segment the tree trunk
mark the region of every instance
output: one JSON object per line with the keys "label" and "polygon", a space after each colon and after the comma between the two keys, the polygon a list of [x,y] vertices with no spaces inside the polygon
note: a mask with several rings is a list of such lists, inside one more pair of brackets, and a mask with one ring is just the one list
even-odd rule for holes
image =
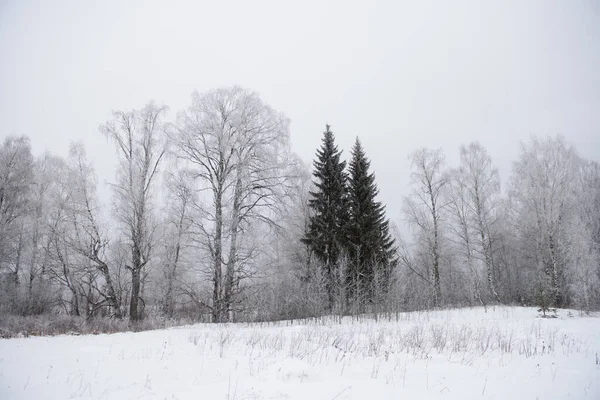
{"label": "tree trunk", "polygon": [[80,316],[79,305],[79,300],[77,292],[73,289],[71,287],[72,296],[71,309],[70,314],[76,316]]}
{"label": "tree trunk", "polygon": [[114,316],[119,319],[122,318],[122,315],[119,302],[114,289],[114,285],[108,267],[105,263],[101,263],[99,269],[103,276],[104,277],[107,289],[107,293],[106,296],[108,304],[114,309]]}
{"label": "tree trunk", "polygon": [[136,217],[137,219],[135,228],[132,228],[132,265],[131,269],[132,283],[132,288],[130,300],[130,321],[135,322],[141,320],[142,316],[140,312],[139,305],[141,285],[141,273],[143,266],[141,243],[142,228],[141,223],[143,219],[143,207]]}
{"label": "tree trunk", "polygon": [[139,314],[139,308],[138,308],[140,289],[140,269],[134,267],[131,269],[132,283],[132,287],[130,305],[130,321],[135,322],[139,321],[142,318]]}
{"label": "tree trunk", "polygon": [[334,279],[334,267],[332,264],[330,253],[331,246],[330,244],[326,246],[326,251],[325,249],[326,257],[325,265],[326,275],[326,290],[328,297],[328,304],[327,311],[332,312],[334,307],[335,301],[335,297],[334,292],[335,288]]}
{"label": "tree trunk", "polygon": [[470,236],[467,224],[465,219],[461,219],[461,225],[463,232],[466,250],[467,265],[473,277],[472,276],[473,281],[474,297],[478,300],[480,304],[486,307],[486,305],[481,295],[480,284],[480,280],[478,274],[473,265],[473,261]]}
{"label": "tree trunk", "polygon": [[477,220],[478,226],[482,249],[484,254],[484,262],[486,267],[487,281],[488,285],[488,289],[491,295],[495,300],[499,302],[499,297],[495,286],[493,266],[492,250],[492,246],[491,239],[489,233],[486,238],[485,228],[482,215],[481,214],[481,208],[479,204],[477,204]]}
{"label": "tree trunk", "polygon": [[482,228],[481,233],[481,239],[483,247],[484,255],[484,260],[486,267],[488,287],[490,293],[497,302],[499,302],[499,296],[496,289],[494,277],[492,253],[491,244],[489,238],[490,237],[486,238]]}
{"label": "tree trunk", "polygon": [[557,251],[554,239],[554,235],[550,234],[549,239],[549,243],[551,262],[551,267],[550,271],[551,275],[552,295],[552,302],[554,307],[562,307],[562,296],[560,288],[560,281]]}
{"label": "tree trunk", "polygon": [[70,291],[72,296],[71,307],[70,311],[71,315],[80,316],[79,307],[79,303],[78,294],[76,289],[71,280],[70,273],[67,265],[60,251],[57,246],[58,257],[62,265],[62,270],[65,281],[67,287]]}
{"label": "tree trunk", "polygon": [[174,311],[173,290],[174,282],[173,284],[176,267],[176,261],[173,266],[167,266],[167,289],[165,294],[164,305],[164,310],[165,314],[172,318]]}
{"label": "tree trunk", "polygon": [[94,310],[94,306],[92,286],[92,279],[91,274],[90,274],[88,282],[88,288],[86,298],[87,299],[86,306],[86,316],[88,319],[93,317]]}
{"label": "tree trunk", "polygon": [[20,271],[23,246],[23,244],[22,235],[19,235],[19,238],[17,250],[15,266],[14,278],[15,292],[16,290],[15,295],[17,295],[18,289],[20,285],[20,279],[19,275]]}
{"label": "tree trunk", "polygon": [[237,242],[239,226],[239,217],[241,204],[242,186],[241,176],[239,176],[240,172],[238,170],[238,177],[236,183],[234,195],[234,201],[231,225],[231,240],[229,252],[229,256],[227,265],[225,285],[224,291],[223,312],[224,321],[230,321],[231,317],[235,271],[237,258]]}
{"label": "tree trunk", "polygon": [[28,294],[30,298],[30,300],[33,294],[33,283],[35,278],[35,274],[32,268],[30,271],[28,285]]}
{"label": "tree trunk", "polygon": [[433,299],[434,307],[440,306],[441,302],[441,288],[439,268],[439,249],[438,218],[436,208],[436,204],[431,186],[430,187],[430,192],[432,207],[432,214],[434,229],[434,240],[432,249],[433,263]]}
{"label": "tree trunk", "polygon": [[183,226],[184,212],[182,212],[178,224],[177,243],[176,241],[175,252],[174,257],[172,265],[167,267],[167,290],[165,296],[165,311],[168,316],[173,316],[174,312],[174,301],[173,297],[174,281],[175,280],[178,263],[181,251],[181,245]]}
{"label": "tree trunk", "polygon": [[220,186],[215,193],[215,232],[213,262],[214,262],[213,269],[213,299],[212,316],[215,323],[221,322],[221,298],[222,266],[222,228],[223,224],[222,203],[222,192]]}

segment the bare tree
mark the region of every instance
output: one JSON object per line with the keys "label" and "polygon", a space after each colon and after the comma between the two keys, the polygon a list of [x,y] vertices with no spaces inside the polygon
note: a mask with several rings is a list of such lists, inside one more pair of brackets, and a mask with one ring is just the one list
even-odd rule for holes
{"label": "bare tree", "polygon": [[579,164],[575,182],[577,197],[573,210],[568,221],[566,221],[564,232],[566,253],[566,265],[569,270],[570,286],[575,305],[587,313],[600,306],[600,164],[582,160]]}
{"label": "bare tree", "polygon": [[47,274],[59,294],[60,304],[68,314],[79,316],[84,309],[89,318],[106,304],[116,310],[116,305],[108,301],[96,301],[95,298],[102,297],[98,292],[98,283],[101,266],[94,262],[85,254],[90,255],[88,244],[91,242],[81,227],[89,227],[95,224],[95,214],[97,210],[95,203],[95,191],[94,174],[85,157],[83,146],[72,144],[67,164],[60,157],[53,161],[45,155],[45,163],[55,164],[54,168],[44,167],[46,181],[52,181],[53,185],[46,192],[44,200],[46,210],[44,220],[46,236],[43,246],[45,259],[42,270],[42,276]]}
{"label": "bare tree", "polygon": [[[67,236],[65,240],[68,247],[93,264],[94,268],[98,270],[104,279],[104,289],[98,287],[95,280],[88,280],[89,289],[99,293],[102,300],[92,305],[94,310],[108,305],[118,319],[122,316],[121,306],[109,265],[107,253],[108,241],[105,231],[101,229],[99,218],[99,208],[96,196],[96,180],[94,172],[87,160],[83,145],[73,145],[70,150],[69,173],[69,186],[71,190],[68,196],[68,204],[66,208],[66,222],[69,226],[62,232]],[[68,267],[68,259],[64,255],[63,267]],[[86,274],[90,278],[90,273]]]}
{"label": "bare tree", "polygon": [[451,170],[449,174],[449,181],[447,187],[446,195],[448,204],[447,211],[449,215],[450,223],[449,222],[450,240],[457,247],[458,251],[459,260],[466,264],[470,278],[471,298],[474,298],[483,305],[485,305],[481,292],[480,272],[477,267],[474,255],[474,234],[470,216],[471,217],[468,191],[465,180],[460,170]]}
{"label": "bare tree", "polygon": [[204,223],[197,225],[203,238],[203,242],[210,255],[213,291],[211,309],[214,322],[230,321],[233,315],[234,297],[240,286],[240,281],[248,276],[247,261],[257,249],[252,246],[243,248],[240,237],[253,223],[264,223],[271,226],[278,225],[272,214],[281,206],[281,198],[288,182],[289,121],[285,116],[264,104],[257,94],[237,87],[211,91],[201,95],[195,92],[192,97],[192,105],[177,117],[176,138],[179,158],[186,163],[200,190],[208,190],[210,194],[209,205],[203,202]]}
{"label": "bare tree", "polygon": [[524,233],[520,245],[528,247],[523,252],[528,253],[529,263],[536,266],[538,281],[536,285],[536,296],[538,303],[551,304],[556,307],[560,307],[564,304],[566,289],[563,252],[564,246],[560,233],[568,215],[574,204],[574,185],[578,158],[571,147],[567,146],[563,138],[557,137],[544,140],[534,138],[529,145],[522,146],[520,159],[514,164],[512,181],[511,194],[518,213],[516,223],[523,226],[519,229]]}
{"label": "bare tree", "polygon": [[34,161],[34,174],[30,196],[30,211],[27,218],[28,230],[28,263],[29,267],[28,292],[30,307],[40,310],[48,306],[46,297],[48,288],[47,276],[50,259],[50,244],[53,240],[54,231],[51,226],[55,223],[52,218],[56,208],[63,206],[56,202],[54,194],[59,189],[60,181],[66,174],[66,164],[62,158],[47,153]]}
{"label": "bare tree", "polygon": [[167,175],[166,186],[168,190],[168,198],[167,209],[165,217],[164,234],[161,241],[163,245],[164,271],[163,270],[166,287],[164,293],[164,297],[162,302],[163,310],[166,314],[172,316],[175,308],[175,297],[178,290],[177,285],[178,278],[181,274],[181,263],[191,246],[190,236],[192,228],[192,222],[191,209],[196,200],[194,194],[192,187],[187,182],[189,178],[183,170],[176,173]]}
{"label": "bare tree", "polygon": [[131,249],[131,263],[128,267],[131,273],[132,288],[129,313],[131,322],[138,321],[142,316],[139,309],[141,275],[152,254],[154,228],[151,218],[152,211],[151,207],[153,185],[157,179],[159,166],[165,155],[165,134],[162,118],[167,109],[150,103],[141,110],[133,110],[129,112],[117,111],[113,113],[113,119],[100,126],[100,131],[116,144],[119,158],[119,170],[117,176],[117,182],[113,185],[115,193],[115,210],[119,221],[123,224]]}
{"label": "bare tree", "polygon": [[592,235],[588,225],[587,226],[579,214],[570,219],[564,228],[565,234],[565,256],[566,260],[565,265],[568,269],[568,276],[575,305],[580,309],[588,313],[599,305],[600,295],[600,276],[598,266],[600,259],[600,254],[592,239]]}
{"label": "bare tree", "polygon": [[[578,179],[577,185],[579,189],[579,193],[578,198],[580,199],[578,211],[583,221],[590,233],[594,247],[600,252],[600,163],[593,161],[582,161],[577,175]],[[600,273],[600,264],[598,273]]]}
{"label": "bare tree", "polygon": [[433,304],[437,307],[442,303],[440,276],[441,246],[441,228],[442,212],[445,204],[441,196],[448,179],[443,170],[444,164],[444,156],[441,150],[420,149],[411,155],[412,170],[411,177],[412,193],[410,197],[405,198],[404,205],[404,212],[410,224],[417,229],[420,240],[425,241],[430,255],[431,265],[430,273],[432,285]]}
{"label": "bare tree", "polygon": [[497,169],[493,167],[491,159],[485,149],[478,143],[471,143],[470,145],[461,147],[461,152],[460,170],[466,186],[469,199],[469,207],[470,217],[474,226],[478,241],[478,252],[482,257],[485,264],[488,290],[494,300],[499,301],[495,280],[494,249],[494,242],[495,226],[497,219],[496,211],[500,192],[500,179]]}
{"label": "bare tree", "polygon": [[20,274],[23,261],[25,219],[30,207],[30,194],[33,177],[33,158],[28,137],[7,137],[0,149],[0,273],[8,272],[15,287],[19,285]]}
{"label": "bare tree", "polygon": [[49,259],[49,278],[60,287],[67,289],[61,296],[61,303],[66,312],[76,316],[80,316],[80,298],[84,293],[81,273],[85,269],[80,266],[85,263],[85,258],[71,248],[69,240],[72,235],[72,224],[76,220],[70,218],[71,196],[72,191],[69,173],[63,173],[59,178],[59,184],[52,196],[53,207],[48,222],[49,238],[45,249]]}
{"label": "bare tree", "polygon": [[[491,159],[483,147],[478,143],[472,143],[467,146],[462,146],[460,150],[460,164],[458,168],[451,171],[451,184],[448,191],[450,205],[449,210],[457,227],[452,230],[462,243],[467,264],[472,273],[477,273],[477,269],[474,263],[483,262],[489,295],[494,300],[499,301],[495,280],[494,243],[496,235],[497,209],[500,192],[500,179],[497,171],[492,165]],[[479,285],[479,278],[476,278],[476,285]],[[482,301],[480,292],[478,292],[480,301]]]}

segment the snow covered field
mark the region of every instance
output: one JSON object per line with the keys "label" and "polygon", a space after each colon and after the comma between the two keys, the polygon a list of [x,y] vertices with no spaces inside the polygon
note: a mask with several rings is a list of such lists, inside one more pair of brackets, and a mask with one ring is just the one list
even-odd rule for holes
{"label": "snow covered field", "polygon": [[354,319],[346,318],[341,323],[332,319],[272,324],[200,325],[149,332],[90,336],[67,336],[0,340],[0,399],[330,399],[398,399],[402,398],[493,399],[600,399],[600,367],[595,359],[600,356],[600,318],[580,316],[577,312],[559,311],[558,319],[540,319],[532,308],[494,307],[485,312],[482,308],[391,315],[391,320]]}

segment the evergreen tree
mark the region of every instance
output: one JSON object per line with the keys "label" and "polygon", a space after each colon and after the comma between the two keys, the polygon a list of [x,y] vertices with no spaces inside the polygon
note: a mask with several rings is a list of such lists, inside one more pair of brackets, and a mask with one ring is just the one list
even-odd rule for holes
{"label": "evergreen tree", "polygon": [[396,249],[394,241],[389,232],[389,222],[385,216],[385,208],[376,198],[378,191],[374,174],[369,172],[370,163],[360,142],[357,138],[352,150],[349,168],[348,198],[349,218],[346,242],[348,257],[348,270],[346,276],[346,284],[348,301],[362,303],[366,301],[375,301],[377,295],[386,293],[390,285],[391,273],[396,263]]}
{"label": "evergreen tree", "polygon": [[334,305],[340,270],[340,262],[345,242],[345,225],[347,212],[346,199],[346,186],[347,176],[345,172],[346,162],[341,160],[341,154],[334,142],[334,135],[327,124],[321,147],[316,154],[317,158],[314,162],[314,173],[316,190],[310,192],[309,206],[313,211],[306,234],[302,240],[309,248],[323,266],[330,311]]}

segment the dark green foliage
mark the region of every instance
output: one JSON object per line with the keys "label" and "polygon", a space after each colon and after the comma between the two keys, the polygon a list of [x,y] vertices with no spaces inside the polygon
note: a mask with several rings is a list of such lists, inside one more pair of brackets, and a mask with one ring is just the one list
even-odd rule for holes
{"label": "dark green foliage", "polygon": [[317,152],[314,164],[314,173],[316,190],[310,193],[309,205],[313,212],[306,235],[302,240],[309,248],[318,261],[324,266],[325,283],[330,310],[333,306],[335,300],[340,268],[340,263],[345,243],[345,223],[347,219],[347,206],[345,162],[341,160],[341,151],[338,151],[333,133],[328,124],[324,133],[321,147]]}
{"label": "dark green foliage", "polygon": [[389,287],[392,271],[396,263],[396,249],[394,241],[390,234],[388,221],[385,216],[385,208],[376,198],[378,191],[374,174],[369,172],[370,163],[357,137],[352,152],[349,167],[348,192],[349,221],[347,228],[347,238],[348,268],[346,276],[346,285],[349,302],[375,302],[378,296],[385,294]]}

